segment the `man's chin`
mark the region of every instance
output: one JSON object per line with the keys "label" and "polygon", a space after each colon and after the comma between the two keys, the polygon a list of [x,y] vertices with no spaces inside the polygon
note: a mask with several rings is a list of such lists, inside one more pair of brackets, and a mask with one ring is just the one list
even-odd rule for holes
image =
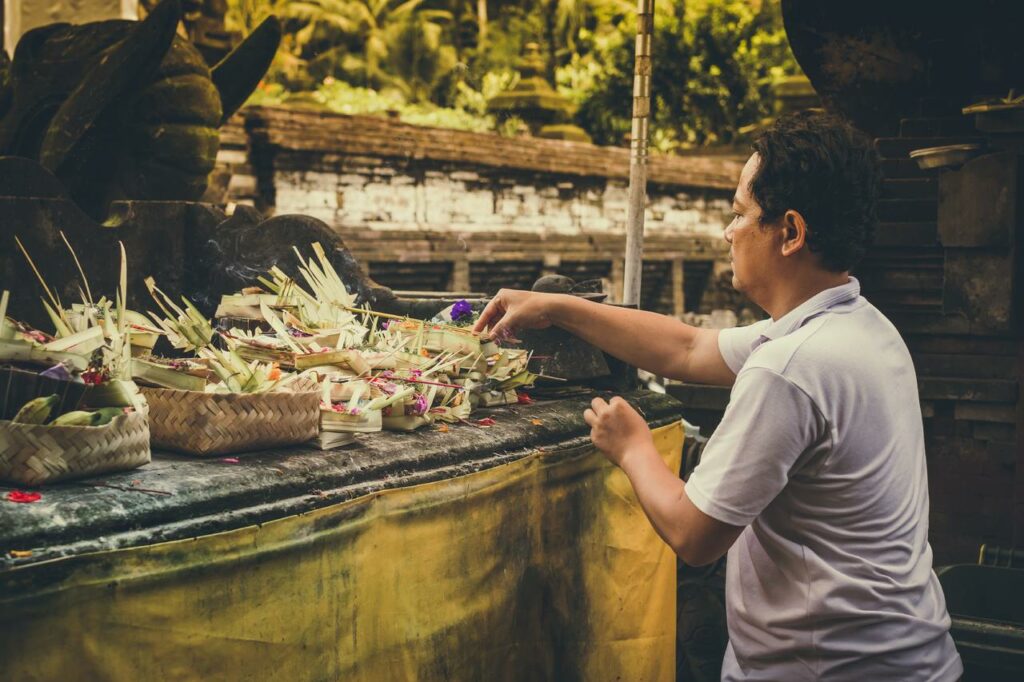
{"label": "man's chin", "polygon": [[733,288],[740,293],[744,293],[743,290],[742,285],[738,279],[735,275],[733,275],[731,281]]}

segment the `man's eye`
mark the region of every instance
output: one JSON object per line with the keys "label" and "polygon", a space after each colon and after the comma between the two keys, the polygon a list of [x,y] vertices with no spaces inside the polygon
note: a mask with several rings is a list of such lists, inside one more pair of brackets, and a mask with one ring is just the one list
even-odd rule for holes
{"label": "man's eye", "polygon": [[734,212],[733,213],[733,222],[737,221],[738,220],[741,218],[741,214]]}

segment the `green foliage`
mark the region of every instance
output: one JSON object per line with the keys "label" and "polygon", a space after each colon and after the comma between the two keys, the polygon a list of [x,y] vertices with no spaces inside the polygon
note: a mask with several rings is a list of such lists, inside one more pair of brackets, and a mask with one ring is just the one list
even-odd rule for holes
{"label": "green foliage", "polygon": [[[577,108],[575,119],[599,144],[623,145],[630,131],[636,3],[630,0],[513,0],[506,2],[471,0],[229,0],[229,27],[247,31],[271,11],[284,19],[284,43],[263,86],[250,103],[310,102],[348,113],[379,113],[396,110],[403,121],[470,130],[496,130],[494,119],[487,114],[486,100],[516,83],[516,65],[526,42],[539,42],[548,63],[549,77]],[[651,146],[665,152],[701,146],[735,143],[739,129],[759,122],[772,112],[772,83],[799,72],[786,40],[778,0],[691,0],[657,3],[653,49]],[[515,134],[522,129],[519,120],[500,125],[500,133]]]}
{"label": "green foliage", "polygon": [[[651,146],[661,151],[735,142],[740,128],[756,123],[772,113],[772,84],[783,77],[799,73],[783,29],[778,2],[765,1],[756,12],[751,3],[738,0],[707,0],[700,12],[687,10],[682,16],[670,6],[657,12],[653,45]],[[599,144],[622,144],[630,129],[633,53],[630,27],[622,26],[616,36],[596,45],[596,59],[605,65],[581,97],[577,121]]]}

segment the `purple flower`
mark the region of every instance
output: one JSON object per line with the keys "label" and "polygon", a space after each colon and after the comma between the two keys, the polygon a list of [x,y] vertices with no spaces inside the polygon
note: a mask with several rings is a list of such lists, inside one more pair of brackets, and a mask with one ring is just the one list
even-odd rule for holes
{"label": "purple flower", "polygon": [[67,366],[62,362],[40,373],[40,376],[55,379],[61,381],[72,381],[72,376]]}
{"label": "purple flower", "polygon": [[406,404],[405,409],[405,415],[421,415],[425,413],[429,407],[427,403],[426,398],[423,394],[416,393],[413,402],[410,404]]}
{"label": "purple flower", "polygon": [[453,306],[451,312],[451,319],[454,321],[458,321],[472,316],[472,308],[469,302],[465,300],[458,300]]}

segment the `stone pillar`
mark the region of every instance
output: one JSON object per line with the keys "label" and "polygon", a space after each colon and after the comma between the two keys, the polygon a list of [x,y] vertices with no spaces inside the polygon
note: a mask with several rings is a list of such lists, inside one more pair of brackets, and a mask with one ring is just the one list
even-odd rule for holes
{"label": "stone pillar", "polygon": [[673,315],[678,318],[681,318],[685,311],[685,291],[684,286],[685,282],[684,271],[684,260],[681,258],[675,258],[672,262],[672,269],[671,278],[673,290]]}
{"label": "stone pillar", "polygon": [[616,303],[621,302],[623,294],[625,274],[625,267],[623,259],[615,259],[612,263],[612,267],[610,275],[612,290],[610,293],[611,302]]}
{"label": "stone pillar", "polygon": [[561,254],[557,253],[545,253],[543,261],[542,275],[560,274],[558,272],[561,262]]}
{"label": "stone pillar", "polygon": [[3,45],[9,55],[13,55],[17,42],[24,33],[34,28],[56,22],[65,22],[77,24],[110,19],[130,19],[134,20],[138,18],[138,0],[25,0],[4,0],[3,14],[4,24]]}
{"label": "stone pillar", "polygon": [[454,260],[453,265],[450,289],[455,292],[470,292],[470,275],[469,260],[463,255]]}

